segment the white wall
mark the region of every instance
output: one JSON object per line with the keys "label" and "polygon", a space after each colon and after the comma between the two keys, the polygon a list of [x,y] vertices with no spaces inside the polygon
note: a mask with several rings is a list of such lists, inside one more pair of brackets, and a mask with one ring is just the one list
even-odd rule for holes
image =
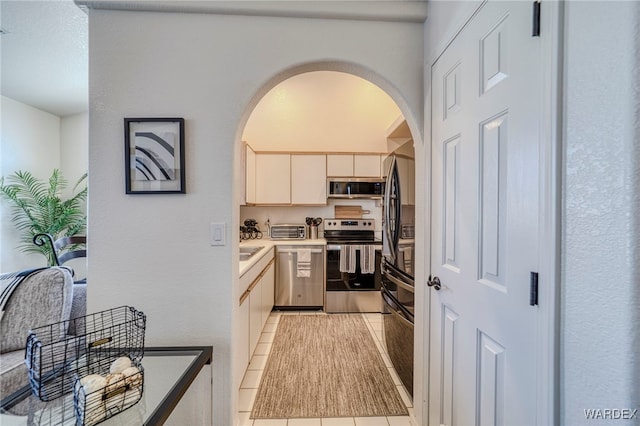
{"label": "white wall", "polygon": [[[1,100],[2,104],[1,131],[1,156],[0,174],[5,177],[17,171],[29,171],[36,177],[40,179],[48,179],[54,168],[60,168],[60,118],[51,114],[14,100],[3,96]],[[0,271],[6,272],[46,265],[46,260],[43,256],[36,254],[28,254],[20,252],[15,248],[20,244],[19,235],[10,221],[11,209],[7,201],[2,201],[0,213]]]}
{"label": "white wall", "polygon": [[[0,176],[8,176],[17,171],[31,171],[37,178],[47,180],[55,167],[59,169],[70,184],[62,196],[69,196],[78,178],[87,171],[88,131],[88,113],[74,115],[62,118],[28,105],[3,96],[1,106],[2,117],[0,155]],[[20,244],[18,234],[10,220],[12,210],[4,200],[0,205],[0,272],[12,271],[46,265],[46,260],[42,255],[22,253],[15,248]]]}
{"label": "white wall", "polygon": [[[233,319],[239,297],[236,234],[239,224],[239,200],[235,186],[240,180],[240,136],[251,111],[264,93],[286,78],[300,72],[321,69],[355,72],[380,86],[396,100],[418,140],[422,132],[422,24],[313,19],[278,18],[90,10],[90,112],[89,184],[91,192],[89,199],[89,311],[130,303],[145,312],[148,318],[147,345],[205,344],[214,346],[213,385],[213,407],[214,425],[231,425],[238,395],[231,385]],[[124,195],[123,117],[145,117],[179,116],[186,119],[186,195]],[[209,246],[209,224],[213,221],[226,223],[228,244],[219,248]]]}
{"label": "white wall", "polygon": [[88,160],[88,126],[89,122],[88,113],[83,113],[64,117],[61,119],[60,140],[60,169],[63,175],[68,180],[69,185],[65,193],[67,196],[72,194],[73,187],[81,176],[87,172]]}
{"label": "white wall", "polygon": [[346,73],[327,71],[317,71],[297,75],[285,80],[269,91],[255,107],[245,127],[242,138],[256,151],[289,151],[342,152],[387,152],[387,134],[389,127],[401,114],[395,102],[381,89],[365,79]]}
{"label": "white wall", "polygon": [[640,291],[638,276],[640,261],[640,235],[638,216],[640,201],[640,154],[638,145],[640,100],[640,2],[587,2],[571,1],[566,4],[565,19],[565,67],[563,201],[562,270],[561,393],[562,397],[560,425],[610,424],[611,420],[586,421],[584,409],[640,409],[640,333]]}

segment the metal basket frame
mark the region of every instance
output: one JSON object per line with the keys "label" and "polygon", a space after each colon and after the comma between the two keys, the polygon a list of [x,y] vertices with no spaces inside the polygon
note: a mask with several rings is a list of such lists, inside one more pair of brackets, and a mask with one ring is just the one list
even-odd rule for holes
{"label": "metal basket frame", "polygon": [[[112,361],[121,356],[126,356],[136,363],[144,357],[144,340],[146,325],[146,315],[130,306],[123,306],[32,329],[27,339],[25,357],[30,384],[33,394],[43,401],[50,401],[72,391],[76,376],[82,377],[89,374],[95,374],[108,369]],[[76,335],[68,335],[67,330],[76,330]]]}

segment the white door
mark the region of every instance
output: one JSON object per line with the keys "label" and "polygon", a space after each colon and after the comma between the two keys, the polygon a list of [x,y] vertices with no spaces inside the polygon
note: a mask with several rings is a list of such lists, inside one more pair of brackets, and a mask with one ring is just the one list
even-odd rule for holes
{"label": "white door", "polygon": [[530,305],[530,275],[537,270],[539,241],[538,231],[539,161],[541,106],[540,38],[531,36],[532,7],[530,2],[488,2],[483,5],[432,66],[432,225],[431,274],[438,277],[442,286],[438,292],[431,286],[430,338],[429,423],[435,425],[536,425],[536,374],[546,374],[536,370],[537,307]]}

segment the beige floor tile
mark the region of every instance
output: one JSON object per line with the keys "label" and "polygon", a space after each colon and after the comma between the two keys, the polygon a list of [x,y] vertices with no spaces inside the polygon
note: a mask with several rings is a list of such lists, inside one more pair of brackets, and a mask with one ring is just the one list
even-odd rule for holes
{"label": "beige floor tile", "polygon": [[386,417],[355,417],[355,426],[389,426],[388,422]]}
{"label": "beige floor tile", "polygon": [[279,321],[281,314],[280,312],[272,312],[269,316],[266,321],[267,324],[277,324]]}
{"label": "beige floor tile", "polygon": [[259,339],[259,343],[269,343],[273,342],[275,335],[275,333],[267,332],[263,332],[260,337]]}
{"label": "beige floor tile", "polygon": [[270,352],[272,345],[271,341],[267,343],[259,343],[256,345],[256,349],[254,351],[254,355],[268,355]]}
{"label": "beige floor tile", "polygon": [[288,421],[287,426],[321,426],[321,419],[319,418],[306,418],[304,419],[288,419]]}
{"label": "beige floor tile", "polygon": [[254,355],[251,360],[248,367],[248,370],[263,370],[266,364],[268,357],[264,355]]}
{"label": "beige floor tile", "polygon": [[250,412],[253,406],[254,401],[257,393],[257,389],[239,389],[238,410],[240,412]]}
{"label": "beige floor tile", "polygon": [[282,315],[298,315],[301,313],[298,311],[284,311],[283,310]]}
{"label": "beige floor tile", "polygon": [[386,368],[393,367],[393,365],[389,357],[385,352],[381,352],[381,355],[385,364]]}
{"label": "beige floor tile", "polygon": [[399,392],[402,399],[405,404],[406,407],[413,407],[412,399],[411,398],[406,390],[403,385],[398,385],[397,388],[398,392]]}
{"label": "beige floor tile", "polygon": [[315,315],[320,311],[310,310],[306,310],[305,311],[301,311],[300,310],[299,315]]}
{"label": "beige floor tile", "polygon": [[250,417],[250,412],[242,412],[238,414],[238,426],[253,426],[253,421]]}
{"label": "beige floor tile", "polygon": [[321,421],[322,426],[354,426],[355,422],[354,418],[348,417],[342,417],[338,418],[322,418]]}
{"label": "beige floor tile", "polygon": [[376,331],[382,331],[382,323],[380,322],[370,322],[370,324],[373,330]]}
{"label": "beige floor tile", "polygon": [[254,389],[259,387],[260,382],[262,375],[263,370],[247,370],[244,377],[240,387],[242,389],[247,389],[249,388]]}
{"label": "beige floor tile", "polygon": [[382,321],[382,314],[372,313],[368,313],[364,314],[366,319],[371,323],[381,323]]}
{"label": "beige floor tile", "polygon": [[393,367],[389,367],[388,370],[395,385],[397,386],[402,385],[402,383],[398,375]]}
{"label": "beige floor tile", "polygon": [[287,426],[287,419],[257,419],[255,420],[254,421],[253,426]]}
{"label": "beige floor tile", "polygon": [[388,416],[387,420],[390,426],[415,426],[415,424],[410,416]]}
{"label": "beige floor tile", "polygon": [[277,328],[277,323],[266,323],[263,329],[263,332],[274,333],[276,333],[275,332]]}
{"label": "beige floor tile", "polygon": [[384,353],[386,354],[386,349],[384,343],[377,340],[377,336],[374,340],[376,346],[378,350],[381,354]]}

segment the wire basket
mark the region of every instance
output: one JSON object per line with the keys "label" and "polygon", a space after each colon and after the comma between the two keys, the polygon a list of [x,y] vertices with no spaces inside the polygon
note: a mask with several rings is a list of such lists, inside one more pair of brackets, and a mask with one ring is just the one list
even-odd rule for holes
{"label": "wire basket", "polygon": [[[121,374],[109,374],[109,368],[98,375],[76,377],[73,401],[76,420],[76,426],[91,426],[99,423],[133,406],[141,400],[143,391],[144,375],[144,369],[140,363],[133,361],[131,371],[127,370]],[[89,383],[95,376],[105,385],[91,388]]]}
{"label": "wire basket", "polygon": [[[76,376],[83,377],[90,374],[98,374],[104,371],[108,371],[111,364],[117,357],[126,356],[138,363],[144,355],[144,340],[146,324],[146,315],[130,306],[119,307],[32,329],[27,339],[25,362],[28,370],[29,380],[33,394],[43,401],[50,401],[72,391]],[[67,330],[75,330],[75,335],[69,335]]]}

